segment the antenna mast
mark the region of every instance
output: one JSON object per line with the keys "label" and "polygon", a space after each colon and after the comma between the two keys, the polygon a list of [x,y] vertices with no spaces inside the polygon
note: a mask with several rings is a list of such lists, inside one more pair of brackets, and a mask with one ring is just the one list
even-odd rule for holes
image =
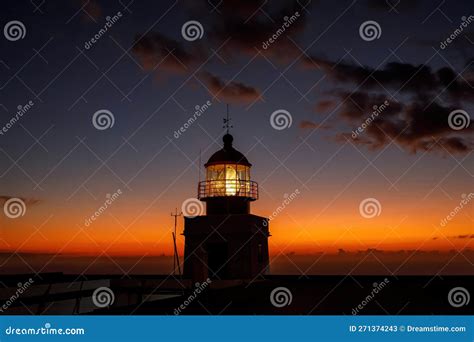
{"label": "antenna mast", "polygon": [[172,233],[174,249],[173,266],[173,273],[176,274],[176,264],[178,267],[178,274],[181,276],[180,262],[179,259],[176,242],[177,219],[177,218],[182,215],[182,211],[178,214],[177,208],[175,208],[175,213],[171,213],[171,216],[175,217],[174,218],[174,230]]}
{"label": "antenna mast", "polygon": [[233,127],[231,123],[231,119],[232,120],[229,115],[229,106],[230,105],[226,104],[227,113],[226,114],[226,118],[223,119],[224,123],[223,129],[224,128],[226,128],[226,134],[229,134],[230,130],[230,128],[234,128]]}
{"label": "antenna mast", "polygon": [[201,158],[202,150],[200,149],[199,153],[199,157],[198,172],[198,185],[201,181],[201,161],[202,163]]}

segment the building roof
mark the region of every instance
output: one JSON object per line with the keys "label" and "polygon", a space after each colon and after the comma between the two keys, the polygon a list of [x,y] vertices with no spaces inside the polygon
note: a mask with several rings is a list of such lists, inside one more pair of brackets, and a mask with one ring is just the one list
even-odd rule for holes
{"label": "building roof", "polygon": [[232,146],[233,138],[231,134],[225,134],[223,137],[224,147],[220,150],[216,152],[210,157],[208,161],[205,165],[205,167],[212,165],[228,163],[244,165],[251,166],[251,165],[247,159],[242,153],[238,151]]}

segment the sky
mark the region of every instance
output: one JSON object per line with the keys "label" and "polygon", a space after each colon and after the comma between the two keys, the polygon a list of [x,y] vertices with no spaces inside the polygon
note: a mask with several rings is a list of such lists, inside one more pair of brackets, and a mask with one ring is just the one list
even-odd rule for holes
{"label": "sky", "polygon": [[[22,255],[56,255],[149,257],[172,254],[172,212],[188,199],[196,197],[198,180],[210,155],[221,148],[226,104],[230,105],[234,146],[252,162],[251,178],[259,184],[259,199],[251,204],[253,214],[271,218],[270,254],[274,260],[284,256],[353,253],[364,251],[450,253],[472,265],[474,145],[472,118],[474,110],[474,19],[470,1],[271,1],[135,1],[69,1],[57,2],[4,1],[2,8],[0,49],[0,202],[6,209],[10,199],[20,199],[24,206],[21,217],[10,218],[5,210],[0,216],[0,250],[5,255]],[[111,197],[114,202],[89,225],[86,221]],[[182,254],[183,238],[179,235],[178,248]],[[410,263],[409,253],[399,260]],[[183,218],[179,219],[178,232],[182,231]],[[206,109],[196,116],[196,107]],[[197,120],[184,127],[192,116]]]}

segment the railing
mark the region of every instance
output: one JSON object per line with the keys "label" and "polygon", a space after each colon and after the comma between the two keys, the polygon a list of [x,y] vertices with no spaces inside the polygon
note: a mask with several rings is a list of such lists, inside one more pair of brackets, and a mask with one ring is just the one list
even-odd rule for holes
{"label": "railing", "polygon": [[198,198],[200,199],[214,197],[225,197],[227,196],[244,197],[250,198],[252,200],[258,199],[258,183],[251,181],[228,179],[226,180],[208,180],[199,182],[198,189]]}

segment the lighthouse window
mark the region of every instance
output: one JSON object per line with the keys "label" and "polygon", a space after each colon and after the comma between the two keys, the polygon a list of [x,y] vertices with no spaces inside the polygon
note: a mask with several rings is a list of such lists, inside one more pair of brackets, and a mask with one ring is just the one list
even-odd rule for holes
{"label": "lighthouse window", "polygon": [[239,180],[237,170],[237,166],[235,165],[226,165],[225,168],[225,178],[224,176],[225,182],[225,195],[230,196],[235,196],[239,190],[240,188]]}
{"label": "lighthouse window", "polygon": [[207,177],[206,192],[212,196],[245,196],[249,194],[250,190],[250,172],[248,166],[236,164],[221,164],[217,165],[212,165],[207,168]]}

